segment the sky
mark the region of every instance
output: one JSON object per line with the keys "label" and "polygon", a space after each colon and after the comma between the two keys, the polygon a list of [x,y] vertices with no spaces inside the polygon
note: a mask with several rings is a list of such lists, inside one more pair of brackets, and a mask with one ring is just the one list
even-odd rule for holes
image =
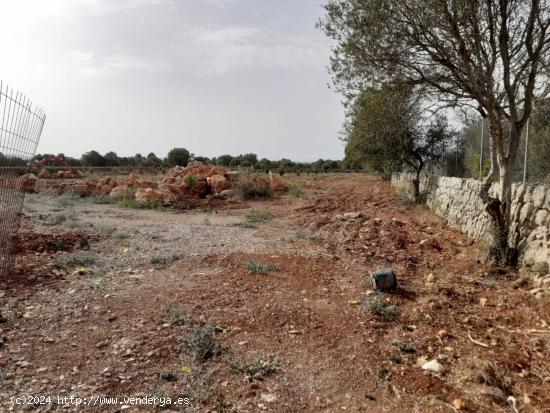
{"label": "sky", "polygon": [[21,91],[46,112],[47,118],[37,152],[80,156],[83,152],[94,149],[103,154],[112,150],[120,156],[154,153],[163,157],[172,147],[185,147],[192,153],[209,157],[225,154],[253,153],[272,159],[288,158],[298,161],[312,161],[320,158],[342,159],[344,147],[338,137],[344,117],[340,96],[326,86],[331,79],[326,69],[329,62],[330,42],[314,25],[322,14],[321,0],[1,0],[0,48],[1,52],[0,78],[14,89]]}

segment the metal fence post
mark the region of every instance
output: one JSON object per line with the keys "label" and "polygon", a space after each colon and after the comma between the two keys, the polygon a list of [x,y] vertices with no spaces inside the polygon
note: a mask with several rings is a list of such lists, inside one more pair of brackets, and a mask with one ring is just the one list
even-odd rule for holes
{"label": "metal fence post", "polygon": [[481,135],[480,154],[480,161],[479,178],[481,181],[482,177],[483,155],[484,135],[484,118],[482,118],[481,127]]}
{"label": "metal fence post", "polygon": [[527,183],[526,182],[527,165],[528,155],[528,151],[529,131],[529,120],[528,118],[526,125],[526,137],[525,148],[524,161],[523,180],[523,184]]}

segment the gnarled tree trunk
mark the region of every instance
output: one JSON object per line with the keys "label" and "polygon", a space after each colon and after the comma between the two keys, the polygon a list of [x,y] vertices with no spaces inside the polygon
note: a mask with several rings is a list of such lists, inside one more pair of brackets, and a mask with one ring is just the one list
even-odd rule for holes
{"label": "gnarled tree trunk", "polygon": [[[491,234],[494,243],[490,254],[499,261],[508,264],[515,264],[517,257],[515,238],[510,238],[512,193],[512,180],[511,169],[514,164],[522,128],[515,122],[510,122],[509,141],[505,143],[504,129],[503,124],[508,121],[503,119],[500,113],[489,113],[490,127],[490,141],[491,165],[489,173],[484,179],[481,186],[480,197],[484,201],[486,210],[492,220],[493,230]],[[490,190],[496,176],[498,178],[496,192],[490,195]],[[507,146],[508,151],[504,150]]]}

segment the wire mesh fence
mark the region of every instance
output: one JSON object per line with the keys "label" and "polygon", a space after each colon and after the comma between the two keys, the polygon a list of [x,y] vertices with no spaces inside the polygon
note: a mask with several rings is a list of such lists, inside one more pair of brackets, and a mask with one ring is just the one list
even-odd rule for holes
{"label": "wire mesh fence", "polygon": [[41,135],[45,119],[45,114],[40,108],[33,106],[30,100],[21,93],[11,89],[0,81],[0,278],[6,277],[12,267],[14,258],[12,254],[16,235],[19,224],[19,219],[24,199],[23,181],[22,176],[29,170],[29,163],[33,157]]}
{"label": "wire mesh fence", "polygon": [[[512,181],[517,183],[542,184],[550,184],[550,124],[539,125],[535,128],[525,127],[521,136],[516,157],[511,169]],[[469,178],[480,179],[488,174],[490,167],[490,143],[488,121],[483,123],[480,121],[473,124],[463,132],[460,142],[454,144],[456,150],[452,151],[451,155],[447,161],[445,167],[440,170],[441,175],[465,177]]]}

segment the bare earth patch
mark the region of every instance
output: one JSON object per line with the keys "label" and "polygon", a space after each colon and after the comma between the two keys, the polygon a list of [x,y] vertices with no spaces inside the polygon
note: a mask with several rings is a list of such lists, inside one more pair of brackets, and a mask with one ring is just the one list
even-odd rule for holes
{"label": "bare earth patch", "polygon": [[[475,412],[540,412],[550,405],[549,336],[550,302],[533,298],[528,287],[514,288],[515,273],[482,264],[480,250],[426,209],[415,206],[402,206],[389,184],[364,175],[321,175],[290,178],[301,190],[271,201],[253,202],[241,209],[215,209],[180,212],[124,209],[73,199],[61,207],[57,199],[39,195],[29,198],[23,232],[30,241],[32,233],[41,234],[20,251],[19,263],[27,268],[14,279],[4,280],[0,292],[0,311],[5,322],[0,325],[0,402],[3,409],[19,410],[9,402],[13,395],[131,396],[135,395],[189,397],[192,406],[167,406],[168,411],[211,412],[301,411],[434,412],[470,411]],[[400,285],[395,293],[375,293],[366,282],[369,272],[386,267],[396,268]],[[420,365],[435,359],[445,369],[439,373],[424,371]],[[120,406],[85,407],[91,411],[120,411]],[[33,406],[36,411],[56,410],[57,406]],[[143,407],[130,406],[123,411],[144,411]],[[69,406],[63,410],[83,411],[83,407]],[[388,307],[394,308],[390,318],[384,316]]]}

